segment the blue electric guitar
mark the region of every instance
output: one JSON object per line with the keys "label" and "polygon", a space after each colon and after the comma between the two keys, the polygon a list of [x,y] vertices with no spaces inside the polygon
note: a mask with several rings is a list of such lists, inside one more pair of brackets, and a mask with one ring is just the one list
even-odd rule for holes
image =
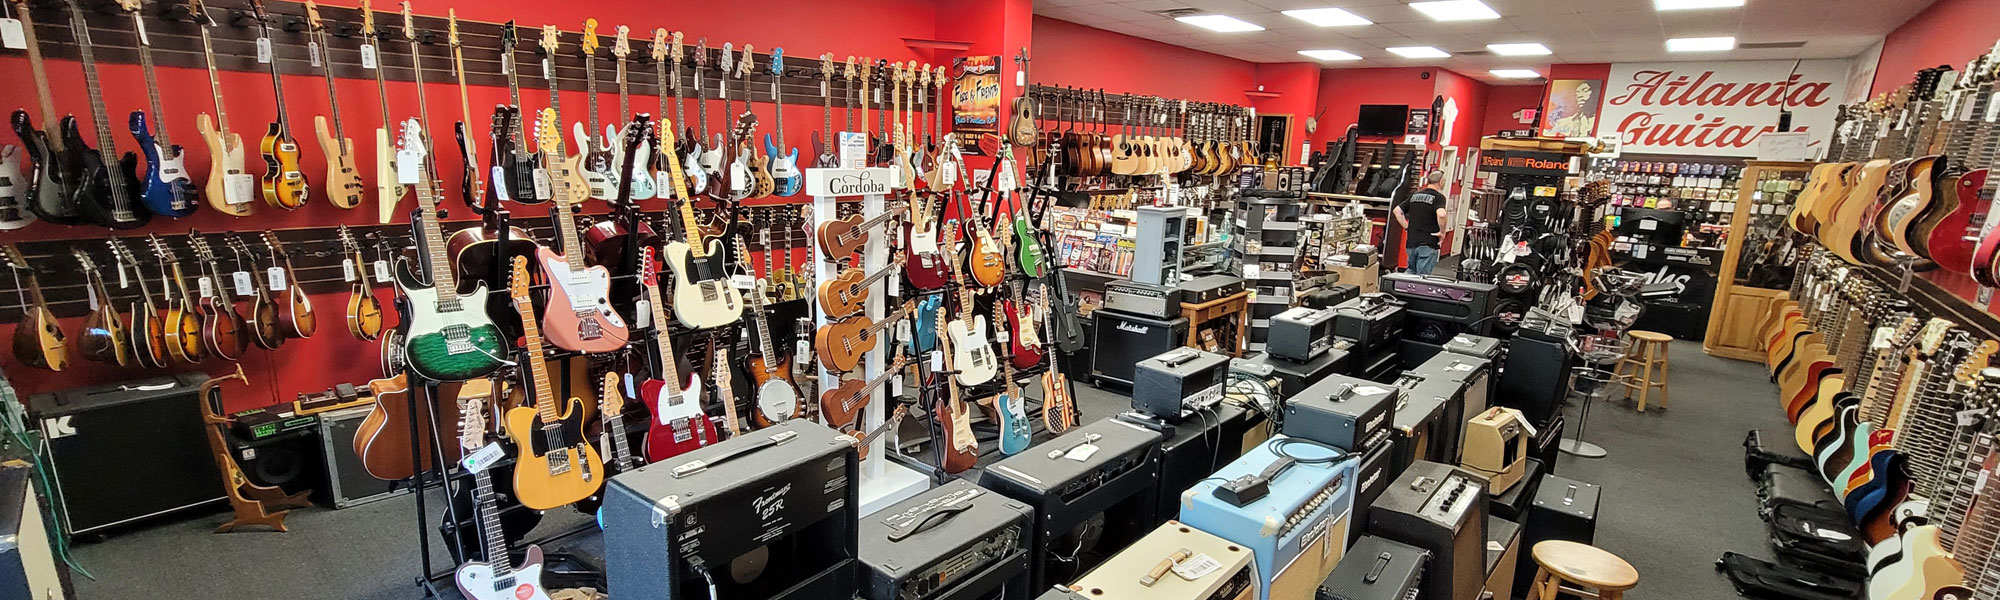
{"label": "blue electric guitar", "polygon": [[942,294],[926,296],[915,302],[917,313],[914,319],[915,332],[910,345],[913,354],[920,354],[935,350],[937,346],[938,322],[938,313],[943,301]]}
{"label": "blue electric guitar", "polygon": [[411,118],[402,127],[397,160],[404,165],[421,165],[416,189],[430,277],[427,284],[418,274],[420,268],[407,258],[400,261],[397,283],[409,302],[410,312],[403,331],[406,360],[410,369],[420,376],[437,381],[462,381],[487,375],[500,367],[508,350],[500,331],[486,312],[488,290],[482,282],[469,293],[459,293],[439,222],[436,183],[426,161],[428,154],[419,122]]}
{"label": "blue electric guitar", "polygon": [[771,91],[775,107],[775,144],[771,133],[762,137],[765,154],[769,159],[768,169],[775,184],[775,195],[789,197],[797,194],[803,189],[803,175],[798,166],[798,148],[786,146],[784,132],[784,105],[779,82],[784,72],[782,48],[774,48],[771,61],[772,87]]}
{"label": "blue electric guitar", "polygon": [[999,447],[1003,454],[1012,455],[1024,451],[1032,445],[1033,427],[1025,409],[1025,397],[1015,380],[1015,373],[1011,363],[1004,361],[1005,390],[995,398],[994,404],[999,417]]}
{"label": "blue electric guitar", "polygon": [[[181,217],[192,213],[198,207],[198,193],[185,169],[183,148],[169,141],[164,122],[160,123],[157,137],[149,128],[145,111],[133,111],[129,118],[130,129],[146,159],[146,167],[142,177],[141,201],[153,213],[171,217]],[[139,55],[148,92],[151,112],[154,118],[164,119],[149,40],[141,13],[139,0],[119,0],[120,7],[131,14],[137,34]]]}

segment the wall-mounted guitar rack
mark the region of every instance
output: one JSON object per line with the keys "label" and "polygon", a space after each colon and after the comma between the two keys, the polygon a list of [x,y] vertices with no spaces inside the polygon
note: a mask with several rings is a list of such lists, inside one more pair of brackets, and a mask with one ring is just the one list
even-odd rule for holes
{"label": "wall-mounted guitar rack", "polygon": [[1170,130],[1182,129],[1178,112],[1181,102],[1186,102],[1190,119],[1200,115],[1220,117],[1249,117],[1252,112],[1248,107],[1212,102],[1179,99],[1129,93],[1112,93],[1097,89],[1088,89],[1039,83],[1028,85],[1026,94],[1038,103],[1097,105],[1101,110],[1078,113],[1043,110],[1036,113],[1034,118],[1039,122],[1069,122],[1103,124],[1117,126],[1130,122],[1135,126],[1142,125],[1137,114],[1127,115],[1122,107],[1131,104],[1143,104],[1159,101],[1162,108],[1175,112],[1165,120],[1164,128]]}

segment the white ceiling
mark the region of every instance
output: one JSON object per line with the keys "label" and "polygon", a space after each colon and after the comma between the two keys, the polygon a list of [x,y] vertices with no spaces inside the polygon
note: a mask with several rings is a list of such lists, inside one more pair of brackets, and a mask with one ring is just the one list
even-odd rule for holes
{"label": "white ceiling", "polygon": [[[1860,53],[1935,0],[1748,0],[1745,7],[1658,12],[1650,0],[1483,0],[1503,17],[1497,20],[1438,22],[1407,6],[1407,0],[1034,0],[1036,14],[1239,59],[1262,63],[1314,61],[1296,52],[1311,49],[1339,49],[1359,55],[1364,60],[1321,63],[1331,68],[1437,65],[1494,83],[1510,82],[1489,76],[1488,69],[1529,67],[1545,74],[1550,63],[1842,58]],[[1736,36],[1739,44],[1805,42],[1801,48],[1745,49],[1719,53],[1671,54],[1664,50],[1667,38]],[[1176,9],[1196,9],[1204,14],[1227,14],[1267,28],[1264,32],[1220,33],[1179,22],[1158,13]],[[1320,28],[1284,15],[1279,11],[1336,6],[1373,21],[1374,25]],[[1487,52],[1487,43],[1540,42],[1552,50],[1554,55],[1505,57]],[[1443,59],[1404,59],[1385,51],[1388,47],[1433,45],[1454,55]]]}

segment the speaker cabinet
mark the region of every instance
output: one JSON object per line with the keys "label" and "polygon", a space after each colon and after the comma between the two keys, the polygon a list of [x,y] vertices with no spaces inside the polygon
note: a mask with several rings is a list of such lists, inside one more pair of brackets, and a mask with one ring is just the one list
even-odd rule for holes
{"label": "speaker cabinet", "polygon": [[1092,311],[1093,336],[1089,351],[1092,356],[1091,367],[1093,378],[1100,386],[1109,383],[1128,388],[1133,385],[1137,363],[1181,346],[1185,343],[1189,325],[1188,318],[1164,320],[1109,310]]}
{"label": "speaker cabinet", "polygon": [[49,465],[61,500],[59,510],[70,535],[82,534],[222,500],[222,480],[207,444],[197,390],[207,375],[187,372],[180,375],[82,387],[29,398],[29,408],[47,445]]}
{"label": "speaker cabinet", "polygon": [[0,533],[8,542],[0,547],[0,598],[31,600],[60,600],[75,597],[68,566],[56,557],[46,525],[43,499],[34,487],[32,467],[22,465],[0,468]]}
{"label": "speaker cabinet", "polygon": [[375,478],[365,470],[350,442],[373,407],[364,405],[320,414],[319,432],[328,484],[322,488],[327,496],[325,501],[338,510],[383,499],[405,492],[410,488],[395,488],[392,482]]}

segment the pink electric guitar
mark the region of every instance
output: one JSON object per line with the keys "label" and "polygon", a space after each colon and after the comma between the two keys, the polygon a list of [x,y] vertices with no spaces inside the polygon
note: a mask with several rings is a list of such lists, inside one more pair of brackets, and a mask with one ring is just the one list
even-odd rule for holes
{"label": "pink electric guitar", "polygon": [[647,247],[642,250],[639,272],[650,304],[656,348],[661,358],[661,378],[644,381],[639,392],[655,416],[650,421],[645,450],[649,462],[657,462],[719,441],[715,427],[701,408],[702,384],[698,374],[689,374],[684,385],[677,371],[676,356],[669,337],[663,299],[658,286],[658,271],[653,248]]}
{"label": "pink electric guitar", "polygon": [[[625,346],[629,335],[626,325],[609,301],[610,273],[604,266],[585,266],[574,215],[574,203],[566,200],[574,197],[566,182],[556,179],[555,224],[566,254],[558,254],[546,247],[540,248],[536,259],[549,283],[548,302],[541,318],[541,328],[550,342],[559,348],[590,353],[612,352]],[[539,141],[543,148],[561,148],[560,130],[553,111],[544,110],[540,120]],[[628,132],[643,131],[647,124],[637,121]],[[636,143],[628,143],[625,152],[629,158]],[[545,153],[546,160],[553,153]]]}

